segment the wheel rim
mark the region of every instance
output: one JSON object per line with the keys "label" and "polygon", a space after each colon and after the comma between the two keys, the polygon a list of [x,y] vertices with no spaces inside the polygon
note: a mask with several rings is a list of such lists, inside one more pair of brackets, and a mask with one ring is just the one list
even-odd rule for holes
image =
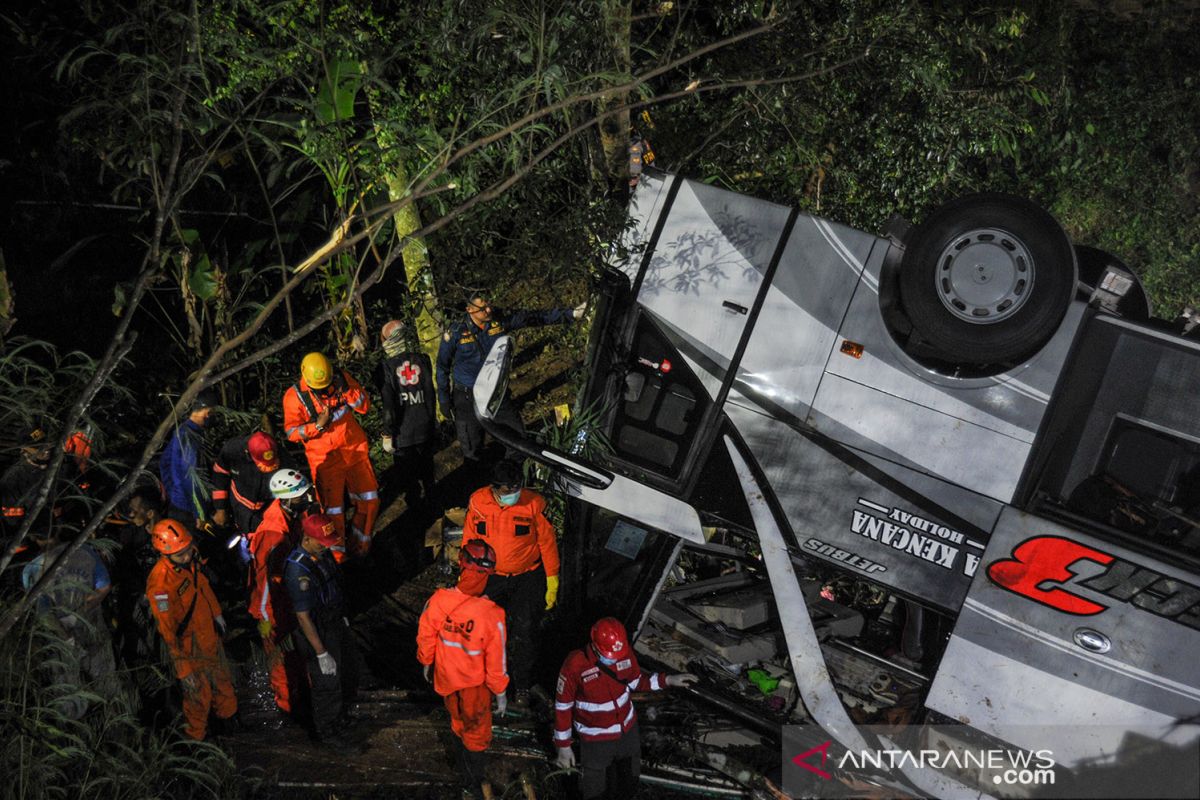
{"label": "wheel rim", "polygon": [[951,314],[967,323],[983,325],[998,323],[1015,315],[1030,297],[1035,275],[1034,262],[1024,244],[1010,233],[998,229],[983,228],[969,231],[957,237],[944,248],[939,259],[935,281],[939,299]]}

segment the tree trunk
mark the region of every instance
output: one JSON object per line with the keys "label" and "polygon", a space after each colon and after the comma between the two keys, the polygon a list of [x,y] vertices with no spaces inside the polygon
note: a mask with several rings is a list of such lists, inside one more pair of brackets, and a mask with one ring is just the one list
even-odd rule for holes
{"label": "tree trunk", "polygon": [[[623,107],[629,103],[629,90],[606,94],[597,104],[597,110],[600,120],[598,128],[604,163],[605,173],[613,183],[624,182],[628,177],[628,148],[631,126],[629,109]],[[632,68],[630,49],[631,23],[631,0],[606,0],[602,3],[606,44],[611,54],[613,68],[624,76],[630,75]],[[607,109],[622,109],[605,115]]]}

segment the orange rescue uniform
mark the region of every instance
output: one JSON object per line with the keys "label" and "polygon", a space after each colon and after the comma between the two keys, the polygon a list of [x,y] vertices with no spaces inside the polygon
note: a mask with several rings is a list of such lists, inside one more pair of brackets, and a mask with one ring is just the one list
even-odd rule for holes
{"label": "orange rescue uniform", "polygon": [[542,496],[532,490],[522,489],[517,503],[511,506],[504,506],[497,502],[489,485],[471,494],[464,524],[464,538],[481,538],[493,547],[496,553],[496,575],[505,577],[523,574],[543,565],[547,577],[559,575],[560,565],[555,529],[545,515],[546,502]]}
{"label": "orange rescue uniform", "polygon": [[148,578],[146,592],[151,610],[175,667],[176,676],[181,680],[190,677],[194,679],[193,689],[185,683],[182,702],[185,719],[184,733],[191,739],[204,739],[210,708],[222,719],[232,717],[237,712],[237,701],[216,622],[222,611],[207,579],[200,570],[195,555],[188,565],[178,566],[164,556],[152,568]]}
{"label": "orange rescue uniform", "polygon": [[259,526],[250,536],[251,568],[249,613],[255,620],[270,622],[270,632],[262,636],[265,660],[276,705],[284,713],[292,710],[291,696],[306,675],[303,657],[290,644],[289,636],[297,626],[289,595],[284,584],[284,574],[288,555],[299,544],[300,536],[293,532],[279,500],[275,500],[267,509]]}
{"label": "orange rescue uniform", "polygon": [[467,750],[481,752],[487,749],[492,739],[491,696],[504,693],[509,683],[506,667],[505,645],[506,635],[504,611],[488,598],[469,595],[456,588],[440,588],[426,604],[419,621],[417,639],[419,663],[434,666],[434,689],[442,697],[451,716],[452,730],[462,741]]}
{"label": "orange rescue uniform", "polygon": [[[288,440],[303,443],[318,496],[326,514],[332,517],[342,543],[332,548],[339,560],[345,550],[346,538],[344,504],[347,498],[354,503],[355,511],[349,543],[350,552],[364,554],[369,550],[375,521],[380,505],[377,480],[369,459],[369,441],[353,414],[366,414],[370,406],[369,397],[358,382],[343,370],[341,374],[346,388],[339,391],[331,387],[327,394],[310,389],[303,379],[286,390],[283,397],[284,423]],[[326,409],[330,411],[329,422],[323,431],[316,430],[316,419]]]}

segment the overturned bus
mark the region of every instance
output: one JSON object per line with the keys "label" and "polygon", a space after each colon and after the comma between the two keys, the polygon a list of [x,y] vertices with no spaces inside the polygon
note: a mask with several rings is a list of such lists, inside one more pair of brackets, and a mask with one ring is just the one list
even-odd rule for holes
{"label": "overturned bus", "polygon": [[[696,745],[720,765],[736,743],[765,742],[787,726],[809,726],[825,767],[801,770],[817,781],[831,774],[825,756],[883,746],[865,725],[956,726],[936,747],[979,741],[1052,754],[1066,776],[1128,753],[1132,739],[1196,753],[1200,697],[1200,345],[1153,318],[1138,278],[1114,256],[1072,243],[1051,215],[1024,199],[998,194],[969,195],[939,209],[914,228],[896,219],[882,237],[672,174],[645,174],[630,205],[630,223],[598,302],[584,403],[599,411],[611,454],[593,462],[522,439],[488,421],[502,396],[511,342],[496,345],[476,387],[476,407],[492,433],[560,471],[571,499],[568,547],[578,556],[564,568],[588,615],[616,614],[636,633],[641,656],[705,676],[700,695],[739,721]],[[938,796],[977,796],[998,790],[987,770],[929,769],[911,763],[855,775],[891,790]]]}

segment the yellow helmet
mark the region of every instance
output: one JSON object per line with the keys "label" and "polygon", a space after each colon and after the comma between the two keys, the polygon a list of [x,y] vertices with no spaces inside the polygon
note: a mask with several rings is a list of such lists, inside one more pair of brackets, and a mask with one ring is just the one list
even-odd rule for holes
{"label": "yellow helmet", "polygon": [[304,357],[301,363],[301,373],[308,387],[314,389],[323,389],[331,383],[333,376],[333,368],[328,358],[320,352],[311,352]]}

